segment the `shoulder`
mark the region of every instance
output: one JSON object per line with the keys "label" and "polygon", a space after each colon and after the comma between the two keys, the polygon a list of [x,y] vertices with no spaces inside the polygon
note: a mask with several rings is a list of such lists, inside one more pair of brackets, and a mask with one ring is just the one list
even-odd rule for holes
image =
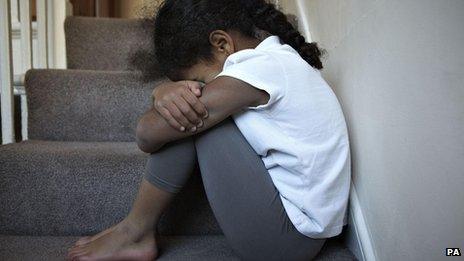
{"label": "shoulder", "polygon": [[247,83],[255,88],[266,92],[265,99],[267,102],[258,106],[248,107],[262,109],[271,107],[270,105],[275,103],[283,97],[286,91],[287,85],[287,78],[284,67],[282,65],[273,55],[266,51],[251,49],[245,49],[231,55],[227,58],[222,71],[217,77],[222,76],[228,76],[242,81]]}
{"label": "shoulder", "polygon": [[[277,61],[273,54],[267,51],[254,49],[245,49],[239,51],[232,54],[227,58],[225,62],[224,69],[230,66],[238,64],[262,64],[271,65]],[[260,68],[255,68],[258,69]]]}

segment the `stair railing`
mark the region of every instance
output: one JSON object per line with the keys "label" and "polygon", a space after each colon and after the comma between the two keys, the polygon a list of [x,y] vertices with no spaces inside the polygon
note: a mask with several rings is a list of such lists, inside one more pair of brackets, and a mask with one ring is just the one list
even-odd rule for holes
{"label": "stair railing", "polygon": [[[64,35],[64,28],[63,23],[66,16],[72,14],[72,6],[69,1],[57,0],[36,0],[36,22],[32,22],[30,0],[0,0],[0,82],[2,143],[5,144],[15,142],[14,117],[14,96],[20,96],[21,104],[21,135],[23,140],[28,140],[27,125],[27,99],[24,87],[24,75],[26,71],[32,68],[65,68],[66,64],[65,56]],[[14,50],[12,34],[19,31],[20,52],[18,58]],[[32,50],[36,50],[35,54]]]}
{"label": "stair railing", "polygon": [[12,56],[11,35],[11,25],[10,2],[9,0],[0,0],[0,39],[0,65],[1,91],[0,96],[1,94],[2,138],[3,144],[14,142],[14,129],[13,84]]}

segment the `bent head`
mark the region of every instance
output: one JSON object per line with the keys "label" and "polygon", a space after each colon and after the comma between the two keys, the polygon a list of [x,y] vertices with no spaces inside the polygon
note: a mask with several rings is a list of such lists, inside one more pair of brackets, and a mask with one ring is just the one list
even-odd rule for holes
{"label": "bent head", "polygon": [[307,43],[302,35],[288,21],[286,16],[272,5],[263,0],[166,0],[158,12],[155,19],[155,54],[161,69],[171,80],[197,80],[207,83],[214,79],[216,75],[220,73],[228,56],[243,49],[254,48],[263,40],[263,36],[270,35],[278,35],[283,42],[295,48],[309,64],[318,69],[323,68],[320,60],[321,52],[315,43]]}
{"label": "bent head", "polygon": [[209,34],[209,48],[211,57],[207,58],[198,58],[198,61],[193,65],[189,67],[177,70],[175,74],[171,75],[171,79],[176,81],[179,80],[192,80],[207,83],[211,82],[222,70],[225,62],[228,56],[240,50],[251,48],[255,48],[259,43],[257,39],[245,36],[239,32],[230,30],[229,32],[221,30],[215,30]]}

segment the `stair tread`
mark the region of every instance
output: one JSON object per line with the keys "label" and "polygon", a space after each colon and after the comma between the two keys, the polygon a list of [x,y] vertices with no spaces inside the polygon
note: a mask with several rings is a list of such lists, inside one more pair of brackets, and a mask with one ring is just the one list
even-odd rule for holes
{"label": "stair tread", "polygon": [[[147,154],[140,152],[134,142],[69,142],[28,140],[24,142],[0,146],[0,203],[0,234],[33,235],[70,235],[93,234],[122,220],[129,211],[144,173]],[[175,199],[163,216],[158,227],[160,233],[166,235],[190,235],[221,234],[221,231],[208,204],[199,175],[194,173],[188,184]]]}
{"label": "stair tread", "polygon": [[[43,236],[38,237],[32,236],[20,236],[0,235],[0,259],[13,261],[18,260],[24,261],[31,260],[38,261],[43,260],[45,261],[64,260],[67,249],[80,237],[65,237]],[[164,237],[160,238],[160,249],[161,255],[159,260],[239,260],[227,244],[223,236],[182,236],[180,237]]]}
{"label": "stair tread", "polygon": [[[158,260],[227,260],[240,260],[234,252],[228,245],[224,236],[216,235],[209,236],[165,236],[158,239],[160,247],[160,256]],[[64,259],[66,253],[66,249],[72,245],[79,237],[71,236],[67,237],[45,236],[26,236],[0,235],[0,260],[20,261],[26,261],[30,260],[39,261],[43,260],[51,261]],[[321,252],[315,259],[319,261],[341,261],[356,260],[352,253],[338,240],[331,239],[327,241]]]}

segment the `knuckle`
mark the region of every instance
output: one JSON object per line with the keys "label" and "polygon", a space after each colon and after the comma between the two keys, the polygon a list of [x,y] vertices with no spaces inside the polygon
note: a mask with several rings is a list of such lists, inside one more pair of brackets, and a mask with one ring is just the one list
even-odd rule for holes
{"label": "knuckle", "polygon": [[188,104],[194,108],[196,107],[196,103],[198,102],[194,101],[196,100],[190,99],[188,100]]}
{"label": "knuckle", "polygon": [[187,106],[182,105],[181,104],[180,109],[183,113],[188,114],[189,112],[189,108],[188,110]]}
{"label": "knuckle", "polygon": [[168,100],[172,100],[176,98],[178,96],[174,93],[168,93],[170,94],[166,95],[166,99]]}
{"label": "knuckle", "polygon": [[163,107],[164,103],[160,100],[156,100],[154,103],[155,107],[159,108]]}
{"label": "knuckle", "polygon": [[181,119],[181,114],[177,111],[175,111],[171,113],[175,118]]}
{"label": "knuckle", "polygon": [[163,118],[168,119],[170,118],[170,115],[168,113],[167,114],[165,110],[159,110],[158,112],[160,113]]}

